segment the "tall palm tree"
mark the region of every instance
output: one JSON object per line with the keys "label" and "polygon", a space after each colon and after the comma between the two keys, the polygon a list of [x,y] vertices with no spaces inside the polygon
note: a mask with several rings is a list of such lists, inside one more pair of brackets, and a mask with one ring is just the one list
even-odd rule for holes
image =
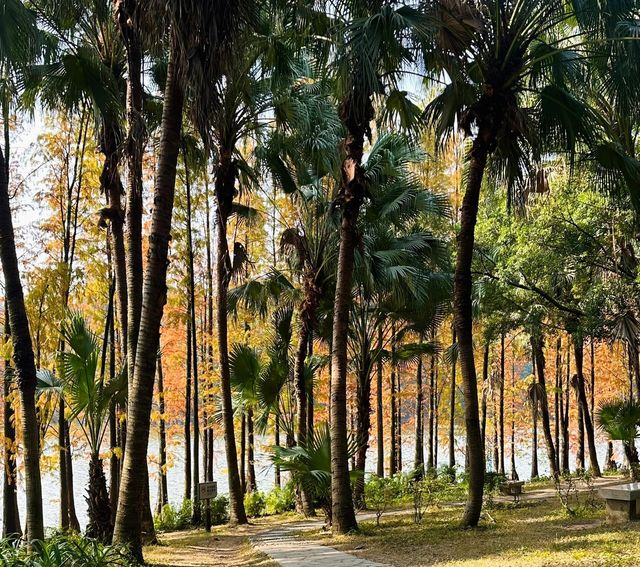
{"label": "tall palm tree", "polygon": [[337,533],[347,533],[357,527],[350,486],[347,452],[346,384],[348,360],[347,351],[354,259],[359,237],[358,222],[361,206],[368,197],[368,183],[362,165],[366,140],[372,138],[371,123],[375,117],[374,96],[381,96],[383,108],[386,101],[404,97],[396,86],[404,65],[413,63],[411,52],[404,43],[407,32],[416,21],[416,11],[410,6],[393,4],[383,0],[340,0],[334,4],[332,34],[335,45],[335,57],[330,68],[334,70],[340,118],[345,130],[340,178],[335,203],[341,214],[332,339],[332,354],[331,413],[333,530]]}
{"label": "tall palm tree", "polygon": [[136,355],[129,392],[127,444],[125,450],[122,479],[114,532],[114,542],[130,544],[132,553],[136,558],[142,559],[139,498],[148,480],[146,473],[146,458],[155,371],[155,360],[158,349],[160,325],[166,299],[166,276],[177,162],[180,146],[183,108],[185,97],[191,94],[204,104],[210,81],[217,81],[221,72],[220,66],[230,45],[240,6],[236,3],[223,0],[206,4],[177,0],[154,8],[148,5],[146,14],[163,15],[168,19],[162,22],[163,29],[169,20],[169,53],[165,86],[155,182],[154,206],[149,241],[149,253],[144,278],[144,290]]}
{"label": "tall palm tree", "polygon": [[545,151],[574,152],[578,141],[590,141],[595,122],[593,113],[570,92],[572,77],[579,69],[581,55],[567,47],[561,32],[572,9],[564,0],[525,0],[517,2],[483,0],[479,2],[441,1],[431,7],[431,20],[436,23],[433,32],[425,41],[425,59],[439,74],[444,73],[452,79],[426,109],[426,115],[441,139],[446,139],[457,125],[473,140],[468,155],[468,171],[458,233],[454,291],[455,323],[464,388],[469,470],[469,493],[462,523],[467,526],[477,526],[481,511],[484,481],[484,458],[480,428],[472,326],[472,282],[471,269],[481,186],[489,165],[507,181],[511,204],[515,191],[530,177],[534,164]]}
{"label": "tall palm tree", "polygon": [[[9,318],[13,347],[13,356],[21,400],[23,441],[27,503],[26,537],[28,541],[43,539],[44,534],[39,456],[39,435],[35,404],[36,374],[35,362],[17,258],[7,176],[8,167],[2,149],[0,149],[0,258],[4,275],[5,297],[9,312]],[[14,72],[32,62],[38,53],[39,41],[35,16],[19,0],[5,0],[0,7],[3,15],[0,22],[0,65]]]}

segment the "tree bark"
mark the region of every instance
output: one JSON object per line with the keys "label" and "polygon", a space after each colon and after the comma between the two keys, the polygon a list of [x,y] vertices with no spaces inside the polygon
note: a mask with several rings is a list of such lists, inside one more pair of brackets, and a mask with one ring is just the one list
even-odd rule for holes
{"label": "tree bark", "polygon": [[[147,466],[147,451],[157,352],[159,344],[160,326],[167,294],[166,278],[177,161],[179,146],[183,104],[183,95],[175,62],[175,45],[169,55],[155,182],[154,204],[147,265],[145,271],[141,321],[133,379],[129,386],[128,429],[114,537],[115,543],[130,543],[132,555],[142,560],[140,496],[148,485]],[[130,295],[129,310],[134,311]]]}
{"label": "tree bark", "polygon": [[[16,456],[17,446],[15,426],[15,414],[11,400],[12,394],[13,372],[10,359],[5,359],[4,364],[3,389],[3,402],[4,406],[3,419],[4,448],[3,485],[3,538],[17,539],[22,536],[22,531],[17,500],[17,477]],[[4,343],[10,338],[10,326],[8,308],[8,304],[5,297],[4,314]]]}
{"label": "tree bark", "polygon": [[377,477],[384,478],[384,426],[383,403],[383,364],[382,364],[383,334],[382,327],[378,328],[378,357],[376,363],[376,425],[377,447]]}
{"label": "tree bark", "polygon": [[390,432],[389,476],[396,475],[397,469],[397,420],[398,416],[397,409],[397,398],[396,375],[393,359],[395,355],[395,324],[392,322],[391,353],[390,390],[390,409],[391,413]]}
{"label": "tree bark", "polygon": [[473,347],[472,281],[471,270],[480,193],[489,147],[480,131],[473,143],[470,157],[467,186],[461,207],[460,228],[458,236],[457,254],[454,278],[454,298],[455,328],[457,333],[464,394],[464,403],[469,469],[469,488],[467,501],[462,522],[463,526],[477,526],[480,517],[483,497],[485,462],[480,429],[477,384]]}
{"label": "tree bark", "polygon": [[483,450],[486,455],[486,435],[487,413],[487,398],[488,374],[490,345],[487,341],[483,350],[482,382],[483,386],[481,396],[482,401],[481,406],[481,433]]}
{"label": "tree bark", "polygon": [[429,411],[428,434],[428,447],[427,470],[430,471],[437,467],[435,455],[437,450],[437,434],[434,427],[435,426],[436,404],[436,389],[435,376],[436,372],[435,355],[431,354],[431,359],[429,381]]}
{"label": "tree bark", "polygon": [[184,478],[184,500],[191,500],[191,483],[192,479],[191,468],[191,386],[192,380],[191,373],[192,361],[191,350],[192,346],[191,333],[191,316],[190,299],[188,299],[187,304],[186,343],[186,358],[185,403],[184,434],[184,439],[185,443],[184,448],[185,461]]}
{"label": "tree bark", "polygon": [[255,471],[255,447],[254,428],[253,409],[249,408],[247,412],[247,441],[248,445],[247,450],[247,491],[252,492],[257,490],[256,476]]}
{"label": "tree bark", "polygon": [[423,369],[423,363],[422,356],[419,356],[416,372],[416,387],[417,393],[416,397],[415,418],[415,445],[414,468],[420,479],[424,474],[424,442],[423,413],[424,398],[422,373]]}
{"label": "tree bark", "polygon": [[580,406],[582,410],[583,424],[587,440],[590,463],[590,468],[593,475],[597,477],[601,476],[600,468],[598,462],[593,423],[591,420],[588,402],[586,395],[583,368],[583,360],[584,356],[583,347],[583,341],[582,337],[574,337],[574,352],[576,365],[577,385],[577,390]]}
{"label": "tree bark", "polygon": [[237,169],[232,159],[231,149],[220,148],[215,182],[216,210],[216,253],[215,272],[218,300],[216,306],[216,317],[218,340],[219,363],[221,382],[221,392],[223,411],[223,422],[228,475],[230,524],[243,524],[247,523],[240,477],[238,471],[238,462],[235,438],[228,349],[227,306],[228,287],[230,280],[230,261],[227,240],[227,222],[232,209],[237,173]]}
{"label": "tree bark", "polygon": [[[448,465],[452,471],[455,466],[455,415],[456,385],[456,377],[457,361],[454,357],[452,364],[451,373],[450,396],[450,407],[448,441],[448,453],[449,457],[448,461]],[[454,322],[454,327],[452,341],[452,345],[456,345],[456,325]]]}
{"label": "tree bark", "polygon": [[158,499],[156,509],[156,514],[160,514],[164,506],[168,504],[167,462],[166,424],[165,419],[165,396],[162,360],[161,354],[159,352],[157,360],[158,388],[158,396],[160,417],[159,420],[159,482]]}
{"label": "tree bark", "polygon": [[498,471],[501,475],[505,476],[505,441],[504,422],[505,370],[505,334],[503,330],[501,334],[500,374],[499,395],[499,466]]}
{"label": "tree bark", "polygon": [[541,387],[541,398],[538,403],[541,409],[541,416],[551,475],[556,479],[559,475],[559,471],[556,465],[557,461],[556,451],[551,430],[550,418],[548,406],[545,371],[546,362],[544,352],[544,340],[542,336],[532,336],[531,339],[532,346],[536,360],[536,366],[538,381]]}

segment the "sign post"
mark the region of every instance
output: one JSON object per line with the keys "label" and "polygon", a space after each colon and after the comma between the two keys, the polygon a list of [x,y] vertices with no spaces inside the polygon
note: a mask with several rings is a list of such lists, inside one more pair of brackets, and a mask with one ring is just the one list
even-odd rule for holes
{"label": "sign post", "polygon": [[[200,500],[209,500],[217,498],[217,482],[213,481],[209,482],[199,483],[199,488],[198,486]],[[210,513],[206,513],[205,516],[205,528],[208,533],[211,529],[211,517]],[[209,502],[207,502],[207,512],[209,511]]]}

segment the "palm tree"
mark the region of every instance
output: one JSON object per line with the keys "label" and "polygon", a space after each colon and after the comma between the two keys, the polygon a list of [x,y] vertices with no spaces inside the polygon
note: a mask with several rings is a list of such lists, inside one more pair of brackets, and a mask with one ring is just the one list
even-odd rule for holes
{"label": "palm tree", "polygon": [[[347,533],[357,527],[350,486],[347,452],[347,426],[346,397],[348,336],[355,251],[359,240],[358,219],[361,207],[368,196],[368,182],[362,165],[366,138],[371,139],[371,123],[375,116],[374,96],[382,96],[382,103],[396,99],[406,100],[397,87],[397,80],[403,69],[403,65],[412,63],[412,55],[403,42],[407,31],[417,19],[415,9],[405,5],[397,6],[385,1],[342,0],[336,3],[332,28],[336,56],[330,68],[334,69],[340,118],[345,130],[340,178],[335,203],[341,214],[332,337],[331,400],[332,481],[333,529],[336,533]],[[402,108],[413,108],[407,104]]]}
{"label": "palm tree", "polygon": [[[50,371],[40,371],[39,376],[38,388],[42,393],[55,389],[63,397],[70,410],[70,419],[76,420],[83,434],[90,452],[89,473],[89,484],[87,497],[89,522],[87,528],[87,535],[106,543],[110,542],[113,530],[110,501],[100,451],[107,430],[111,402],[124,402],[126,394],[126,373],[122,371],[115,381],[104,382],[104,355],[101,363],[100,358],[106,350],[105,344],[101,350],[97,336],[89,329],[85,320],[79,313],[72,313],[62,326],[60,335],[71,350],[60,353],[62,374],[58,380]],[[107,328],[110,323],[107,319]]]}
{"label": "palm tree", "polygon": [[[3,152],[0,148],[0,258],[4,276],[5,300],[8,307],[10,327],[13,345],[13,356],[21,400],[22,423],[27,503],[26,537],[28,542],[44,538],[44,534],[39,456],[39,435],[35,404],[36,370],[16,251],[7,175],[8,168]],[[0,66],[12,72],[32,62],[37,54],[39,43],[35,16],[18,0],[5,0],[2,5],[3,16],[0,23]]]}
{"label": "palm tree", "polygon": [[[185,97],[192,92],[196,100],[204,104],[211,83],[220,78],[220,64],[225,60],[238,21],[240,4],[225,0],[203,4],[177,0],[154,9],[148,8],[147,12],[157,16],[163,13],[169,21],[170,48],[167,67],[155,182],[154,206],[149,241],[149,251],[144,278],[144,288],[135,362],[129,393],[127,440],[114,534],[114,542],[130,544],[132,553],[137,559],[142,559],[139,497],[148,481],[146,470],[146,456],[160,326],[166,298],[166,276],[177,162],[181,138],[182,114]],[[199,54],[195,57],[190,56],[195,50]],[[163,30],[167,22],[163,20]]]}
{"label": "palm tree", "polygon": [[594,114],[568,91],[574,74],[579,68],[580,55],[565,47],[559,35],[572,9],[562,0],[525,0],[518,2],[484,0],[480,2],[439,1],[431,8],[435,29],[425,42],[425,60],[434,64],[437,74],[445,73],[452,79],[428,106],[425,114],[441,140],[446,139],[457,125],[473,140],[468,156],[468,171],[465,195],[462,202],[455,274],[454,311],[464,389],[469,469],[469,492],[463,520],[465,526],[477,526],[481,511],[484,480],[484,458],[480,428],[472,327],[472,282],[471,269],[480,191],[488,164],[505,179],[509,188],[509,203],[513,203],[515,191],[530,177],[530,173],[543,152],[556,150],[574,153],[578,140],[590,141]]}
{"label": "palm tree", "polygon": [[640,404],[632,400],[624,400],[622,401],[613,401],[602,404],[598,409],[597,416],[597,422],[602,430],[608,434],[611,440],[617,440],[622,441],[625,455],[629,463],[632,480],[635,481],[639,480],[639,462],[637,450],[635,446],[635,440],[638,436],[638,429],[640,426]]}

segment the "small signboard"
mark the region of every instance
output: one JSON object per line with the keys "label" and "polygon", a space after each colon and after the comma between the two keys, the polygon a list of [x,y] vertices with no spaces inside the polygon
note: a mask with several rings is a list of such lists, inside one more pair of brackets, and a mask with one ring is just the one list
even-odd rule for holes
{"label": "small signboard", "polygon": [[217,494],[217,482],[214,481],[212,482],[199,483],[199,498],[202,500],[212,499],[216,498]]}

